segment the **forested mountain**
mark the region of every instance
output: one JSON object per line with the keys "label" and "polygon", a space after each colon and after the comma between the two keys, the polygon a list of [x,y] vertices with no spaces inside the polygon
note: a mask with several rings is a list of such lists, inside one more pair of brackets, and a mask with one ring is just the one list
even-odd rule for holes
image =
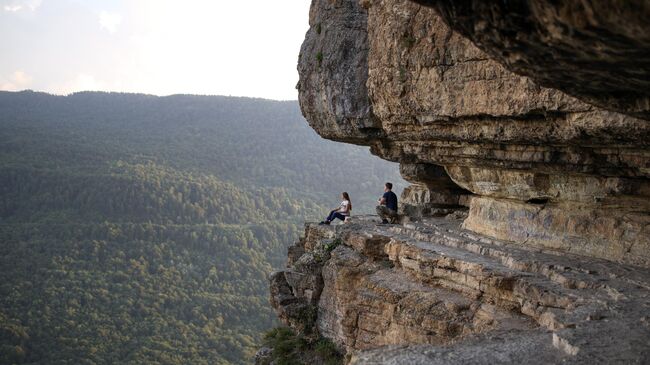
{"label": "forested mountain", "polygon": [[296,239],[304,220],[319,219],[338,202],[338,194],[345,189],[353,196],[354,212],[369,211],[387,179],[401,184],[396,165],[371,156],[366,149],[322,140],[302,120],[297,103],[245,98],[182,95],[166,97],[130,94],[83,92],[64,97],[31,92],[0,93],[0,363],[52,363],[56,364],[152,362],[171,364],[209,364],[246,363],[266,330],[277,324],[269,306],[265,275],[282,264],[286,246]]}

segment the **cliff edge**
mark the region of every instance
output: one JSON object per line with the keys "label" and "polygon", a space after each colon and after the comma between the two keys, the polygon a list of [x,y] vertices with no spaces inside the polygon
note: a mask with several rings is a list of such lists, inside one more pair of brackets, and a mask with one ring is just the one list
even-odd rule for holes
{"label": "cliff edge", "polygon": [[[645,2],[569,1],[557,6],[554,2],[437,1],[373,0],[312,0],[310,24],[299,58],[299,103],[308,122],[323,138],[369,146],[374,155],[399,163],[402,176],[411,183],[401,197],[402,224],[382,228],[366,217],[336,228],[307,225],[305,237],[290,248],[288,268],[271,276],[272,304],[285,323],[300,331],[309,328],[331,340],[356,364],[405,363],[547,363],[551,362],[642,363],[650,357],[650,206],[650,130],[647,73],[650,68],[648,8]],[[307,309],[317,314],[309,324],[300,319]]]}
{"label": "cliff edge", "polygon": [[503,363],[522,364],[576,363],[583,364],[608,363],[644,363],[650,354],[650,316],[650,273],[645,269],[582,256],[535,249],[473,233],[461,227],[463,214],[456,213],[441,217],[432,217],[397,225],[378,225],[373,217],[354,217],[346,224],[335,226],[306,225],[305,235],[289,249],[288,268],[271,274],[271,302],[282,321],[301,333],[317,335],[331,339],[353,364],[486,364]]}

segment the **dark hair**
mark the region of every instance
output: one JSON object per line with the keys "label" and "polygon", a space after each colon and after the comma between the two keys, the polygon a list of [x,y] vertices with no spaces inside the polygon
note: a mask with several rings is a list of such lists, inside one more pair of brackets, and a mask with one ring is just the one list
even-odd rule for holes
{"label": "dark hair", "polygon": [[386,182],[385,185],[389,190],[392,190],[393,184],[389,182]]}
{"label": "dark hair", "polygon": [[343,192],[342,194],[345,199],[349,201],[349,210],[352,210],[352,205],[351,200],[348,193],[347,192]]}

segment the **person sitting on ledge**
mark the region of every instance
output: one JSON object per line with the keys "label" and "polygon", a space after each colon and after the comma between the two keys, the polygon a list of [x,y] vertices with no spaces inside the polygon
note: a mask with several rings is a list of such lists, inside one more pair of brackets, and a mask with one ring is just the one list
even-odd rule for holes
{"label": "person sitting on ledge", "polygon": [[328,225],[335,219],[337,218],[343,221],[350,215],[350,211],[352,210],[352,206],[350,198],[348,192],[343,192],[341,195],[342,201],[337,209],[333,209],[329,214],[325,221],[321,221],[319,224],[324,225],[322,224]]}
{"label": "person sitting on ledge", "polygon": [[379,205],[376,207],[376,211],[380,218],[382,218],[382,224],[388,224],[390,218],[390,224],[395,223],[396,219],[397,219],[398,201],[396,194],[392,190],[392,183],[387,182],[384,189],[384,193],[381,199],[378,200]]}

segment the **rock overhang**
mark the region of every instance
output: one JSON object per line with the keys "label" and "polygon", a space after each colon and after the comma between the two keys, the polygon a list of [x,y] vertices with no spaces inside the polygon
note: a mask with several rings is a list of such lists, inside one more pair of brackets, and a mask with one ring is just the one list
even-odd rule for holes
{"label": "rock overhang", "polygon": [[[508,64],[485,49],[464,32],[458,33],[449,17],[468,9],[470,1],[459,2],[454,11],[445,13],[446,1],[431,2],[436,10],[404,0],[327,1],[313,0],[310,15],[310,27],[303,45],[299,63],[301,108],[310,125],[325,138],[369,146],[373,154],[385,159],[401,163],[405,178],[414,184],[405,194],[406,208],[417,217],[432,211],[430,207],[457,201],[472,205],[466,228],[533,246],[561,249],[641,265],[650,265],[649,223],[650,199],[650,123],[629,113],[614,112],[571,96],[557,89],[541,87],[536,78],[513,73]],[[447,176],[414,175],[410,165],[441,171]],[[595,240],[589,227],[596,222],[602,224],[594,231],[604,231]],[[537,214],[540,205],[547,207],[542,221]],[[476,199],[462,199],[469,191]],[[604,70],[602,78],[613,77]],[[418,203],[426,208],[413,209]]]}

